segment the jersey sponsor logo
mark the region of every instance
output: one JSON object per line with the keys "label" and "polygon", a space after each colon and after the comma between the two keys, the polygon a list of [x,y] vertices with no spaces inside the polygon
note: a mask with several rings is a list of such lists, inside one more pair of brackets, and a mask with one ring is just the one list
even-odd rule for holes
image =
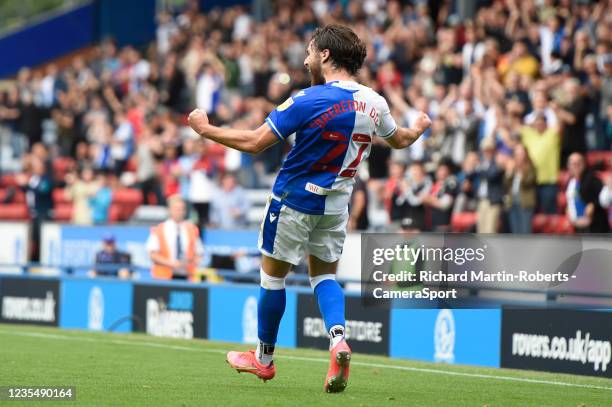
{"label": "jersey sponsor logo", "polygon": [[277,107],[277,111],[283,111],[287,109],[294,103],[293,98],[289,97],[287,100]]}

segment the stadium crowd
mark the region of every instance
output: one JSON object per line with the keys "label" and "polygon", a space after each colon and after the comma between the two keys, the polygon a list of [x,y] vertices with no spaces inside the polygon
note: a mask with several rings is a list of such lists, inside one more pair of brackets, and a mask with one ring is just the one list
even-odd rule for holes
{"label": "stadium crowd", "polygon": [[303,2],[278,0],[267,7],[265,1],[255,2],[252,12],[243,5],[204,13],[191,1],[185,9],[163,11],[158,15],[156,40],[144,48],[118,47],[109,39],[64,65],[51,64],[40,70],[22,69],[0,97],[0,133],[4,142],[1,167],[6,168],[0,187],[0,217],[10,217],[8,207],[22,201],[34,223],[45,219],[68,220],[81,224],[127,220],[138,204],[163,204],[168,196],[180,193],[189,204],[200,227],[238,228],[248,226],[249,203],[244,189],[268,188],[290,146],[282,142],[254,157],[201,140],[186,126],[186,115],[194,106],[206,110],[214,124],[253,129],[262,124],[268,113],[298,90],[311,84],[302,64],[311,31],[318,26],[337,21],[350,25],[367,44],[368,56],[357,80],[386,96],[396,120],[408,126],[420,109],[433,117],[432,129],[407,150],[392,151],[381,139],[373,143],[370,159],[358,176],[351,207],[350,230],[398,228],[492,232],[609,232],[612,195],[612,53],[612,1],[555,0],[453,1],[316,0]]}

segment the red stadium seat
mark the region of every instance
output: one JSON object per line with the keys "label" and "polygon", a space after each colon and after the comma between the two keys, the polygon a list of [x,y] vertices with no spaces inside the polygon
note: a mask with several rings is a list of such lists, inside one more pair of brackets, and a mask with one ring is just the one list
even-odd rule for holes
{"label": "red stadium seat", "polygon": [[567,197],[565,191],[565,189],[558,191],[556,199],[557,205],[557,212],[560,214],[564,214],[566,209],[567,201]]}
{"label": "red stadium seat", "polygon": [[113,191],[113,204],[117,209],[117,221],[125,221],[129,219],[137,208],[143,203],[143,198],[140,190],[127,188],[123,188]]}
{"label": "red stadium seat", "polygon": [[458,213],[453,213],[451,221],[451,230],[454,232],[468,232],[473,228],[477,221],[477,213],[473,212],[462,212]]}
{"label": "red stadium seat", "polygon": [[16,179],[14,174],[4,174],[0,179],[0,186],[3,187],[17,186],[17,184]]}
{"label": "red stadium seat", "polygon": [[592,151],[587,153],[586,157],[588,166],[595,166],[602,165],[606,169],[612,169],[612,151]]}
{"label": "red stadium seat", "polygon": [[558,183],[559,189],[564,191],[566,188],[570,178],[569,172],[565,170],[561,170],[559,174],[558,179]]}
{"label": "red stadium seat", "polygon": [[574,230],[566,215],[562,215],[537,214],[533,217],[532,224],[533,233],[560,234],[571,234]]}
{"label": "red stadium seat", "polygon": [[53,210],[53,220],[62,222],[66,222],[71,220],[72,216],[73,205],[70,203],[65,203],[61,204],[57,204]]}
{"label": "red stadium seat", "polygon": [[53,160],[53,178],[59,181],[63,180],[67,172],[74,169],[76,165],[74,159],[69,157],[59,157]]}
{"label": "red stadium seat", "polygon": [[52,193],[52,198],[54,205],[55,206],[59,205],[68,204],[71,202],[66,198],[65,189],[59,188],[55,188]]}
{"label": "red stadium seat", "polygon": [[5,220],[27,220],[29,217],[28,208],[26,204],[22,203],[15,204],[0,204],[0,219]]}
{"label": "red stadium seat", "polygon": [[111,205],[109,209],[109,213],[108,220],[109,218],[109,223],[115,223],[122,220],[122,210],[120,205],[115,204],[111,204]]}
{"label": "red stadium seat", "polygon": [[[16,203],[25,203],[26,201],[24,192],[20,189],[14,189],[12,196],[8,202],[6,202],[7,204]],[[0,189],[0,204],[2,204],[9,195],[9,189],[5,188],[1,188],[3,189]]]}

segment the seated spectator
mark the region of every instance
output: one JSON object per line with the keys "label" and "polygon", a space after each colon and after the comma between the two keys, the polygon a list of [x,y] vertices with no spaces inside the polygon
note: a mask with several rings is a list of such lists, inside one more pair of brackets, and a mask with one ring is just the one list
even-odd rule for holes
{"label": "seated spectator", "polygon": [[96,255],[95,261],[96,269],[89,273],[90,277],[103,276],[115,276],[124,279],[130,278],[131,274],[130,266],[131,264],[131,254],[118,250],[116,243],[115,236],[109,232],[102,238],[102,249]]}
{"label": "seated spectator", "polygon": [[508,160],[505,167],[504,188],[506,202],[505,202],[509,217],[510,231],[513,233],[531,233],[532,229],[532,221],[536,199],[535,185],[536,187],[536,178],[535,171],[524,146],[519,144],[514,150],[513,159]]}
{"label": "seated spectator", "polygon": [[568,169],[571,178],[568,183],[566,191],[567,203],[567,214],[577,233],[609,233],[609,225],[607,215],[605,210],[600,203],[600,193],[603,187],[601,181],[591,172],[587,169],[585,159],[583,155],[579,153],[572,153],[568,160]]}
{"label": "seated spectator", "polygon": [[250,205],[243,188],[238,184],[235,176],[231,173],[225,173],[221,179],[221,187],[215,194],[212,203],[210,218],[212,224],[216,227],[223,229],[232,229],[243,228],[248,225],[247,216]]}
{"label": "seated spectator", "polygon": [[477,233],[497,233],[498,227],[501,211],[501,207],[503,196],[503,170],[499,159],[502,155],[495,155],[495,141],[491,138],[487,138],[482,141],[481,147],[482,153],[482,158],[478,170],[480,181],[477,194],[479,200],[477,211],[478,215],[477,228]]}
{"label": "seated spectator", "polygon": [[167,280],[171,279],[182,280],[187,280],[196,281],[196,268],[201,262],[204,250],[197,227],[189,222],[185,221],[186,205],[182,198],[178,195],[172,195],[168,200],[169,219],[153,227],[146,243],[146,247],[153,264],[151,272],[153,278]]}
{"label": "seated spectator", "polygon": [[559,131],[556,127],[551,127],[547,124],[547,120],[543,114],[539,114],[534,118],[533,125],[524,126],[520,131],[521,141],[525,146],[535,168],[537,184],[537,203],[540,211],[547,214],[555,214],[557,210],[556,198],[558,189],[558,179],[560,168],[561,143]]}
{"label": "seated spectator", "polygon": [[442,161],[436,170],[436,179],[428,195],[424,197],[423,203],[430,208],[431,218],[431,229],[435,232],[444,232],[450,230],[451,217],[454,200],[456,194],[457,184],[455,177],[451,173],[450,162]]}

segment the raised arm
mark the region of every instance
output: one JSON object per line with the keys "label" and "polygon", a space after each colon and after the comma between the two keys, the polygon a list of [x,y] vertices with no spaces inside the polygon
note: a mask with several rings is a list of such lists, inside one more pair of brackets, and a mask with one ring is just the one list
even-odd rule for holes
{"label": "raised arm", "polygon": [[411,127],[412,128],[397,127],[397,130],[390,136],[383,139],[394,149],[402,149],[411,145],[431,126],[432,122],[428,115],[424,112],[420,112],[417,118]]}
{"label": "raised arm", "polygon": [[255,130],[245,130],[225,128],[221,128],[210,124],[206,112],[199,109],[194,109],[190,114],[188,119],[190,127],[201,136],[207,139],[214,141],[230,148],[249,153],[256,154],[277,143],[279,139],[275,134],[267,123],[265,123]]}

